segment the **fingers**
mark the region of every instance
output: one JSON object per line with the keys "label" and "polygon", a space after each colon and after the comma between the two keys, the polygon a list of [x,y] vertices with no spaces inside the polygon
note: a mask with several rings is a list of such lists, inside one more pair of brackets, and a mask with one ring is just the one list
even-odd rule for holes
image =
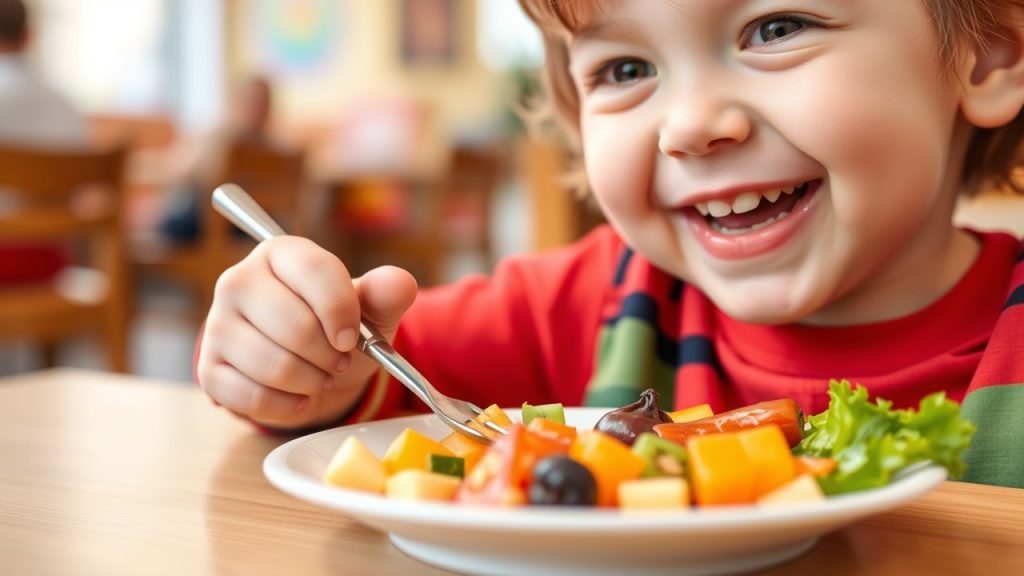
{"label": "fingers", "polygon": [[223,333],[210,336],[224,338],[232,342],[232,346],[222,349],[221,360],[232,367],[251,380],[258,381],[264,386],[297,395],[316,396],[326,392],[333,382],[332,370],[323,370],[296,353],[278,344],[251,324],[245,323],[233,323],[223,328]]}
{"label": "fingers", "polygon": [[[268,259],[271,270],[275,276],[309,307],[313,316],[296,319],[305,329],[305,323],[318,322],[328,341],[335,349],[346,352],[352,350],[357,342],[360,313],[359,302],[352,288],[352,280],[346,267],[332,254],[324,250],[285,251],[277,250],[269,252]],[[299,238],[292,238],[296,242],[310,242]]]}
{"label": "fingers", "polygon": [[220,405],[232,411],[246,416],[256,421],[270,425],[277,423],[289,426],[294,422],[304,420],[306,415],[315,409],[310,397],[281,391],[259,384],[225,363],[220,363],[209,366],[199,382],[212,383],[210,387],[204,387],[204,391]]}
{"label": "fingers", "polygon": [[[223,290],[240,295],[232,305],[234,313],[273,343],[327,373],[342,371],[349,365],[349,354],[337,350],[328,339],[321,320],[307,302],[272,274],[268,267],[264,274],[255,281],[244,278],[237,279],[238,284],[247,284],[242,298],[243,287],[234,288],[235,279],[229,277],[222,280]],[[233,338],[235,334],[217,335],[224,338]]]}
{"label": "fingers", "polygon": [[371,270],[357,279],[355,283],[361,304],[362,315],[390,339],[394,334],[402,316],[414,302],[417,291],[416,279],[408,271],[392,266],[384,266]]}

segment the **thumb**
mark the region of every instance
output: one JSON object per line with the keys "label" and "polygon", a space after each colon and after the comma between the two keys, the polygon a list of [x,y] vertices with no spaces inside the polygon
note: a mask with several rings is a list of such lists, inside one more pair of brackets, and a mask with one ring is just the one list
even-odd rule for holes
{"label": "thumb", "polygon": [[353,281],[360,301],[361,312],[364,320],[379,330],[388,340],[392,341],[400,320],[415,299],[418,288],[415,278],[406,270],[392,266],[383,266],[369,271]]}

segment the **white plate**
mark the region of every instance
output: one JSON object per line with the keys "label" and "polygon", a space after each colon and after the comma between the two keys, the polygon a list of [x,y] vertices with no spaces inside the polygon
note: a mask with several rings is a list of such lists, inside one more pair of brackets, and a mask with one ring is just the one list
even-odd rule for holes
{"label": "white plate", "polygon": [[[330,459],[345,438],[354,434],[380,457],[393,439],[407,426],[439,440],[450,432],[434,415],[421,415],[332,429],[292,440],[271,452],[264,461],[264,474],[273,485],[297,498],[344,512],[371,528],[389,533],[393,543],[405,553],[424,562],[458,572],[501,576],[658,574],[687,575],[722,574],[749,571],[781,563],[804,553],[823,535],[847,525],[860,518],[899,506],[930,491],[947,477],[944,468],[927,467],[882,488],[829,498],[825,501],[770,508],[740,506],[698,510],[639,513],[608,509],[523,508],[503,509],[391,500],[380,496],[337,488],[324,483],[320,478]],[[566,423],[589,429],[608,409],[566,408]]]}

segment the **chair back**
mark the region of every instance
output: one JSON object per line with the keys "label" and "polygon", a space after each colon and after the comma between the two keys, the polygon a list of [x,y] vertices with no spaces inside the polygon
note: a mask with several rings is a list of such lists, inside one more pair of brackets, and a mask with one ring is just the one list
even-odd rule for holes
{"label": "chair back", "polygon": [[502,158],[498,151],[482,148],[460,147],[453,149],[448,172],[440,187],[440,210],[439,221],[448,249],[469,248],[476,250],[484,257],[489,268],[495,262],[492,250],[492,209],[501,179]]}
{"label": "chair back", "polygon": [[0,146],[0,192],[5,199],[0,201],[0,240],[8,241],[67,240],[88,232],[111,240],[111,249],[116,252],[118,266],[124,267],[122,222],[123,196],[123,149],[100,152],[78,152],[21,148]]}
{"label": "chair back", "polygon": [[[306,204],[305,153],[303,149],[291,149],[260,142],[236,141],[229,148],[220,181],[215,185],[231,182],[241,187],[291,234],[305,235],[307,231],[307,220],[304,213]],[[215,278],[228,266],[240,259],[253,246],[251,241],[237,242],[238,235],[232,232],[233,225],[212,208],[212,187],[204,201],[203,210],[204,214],[202,243],[209,254],[218,255],[217,269],[210,272]]]}
{"label": "chair back", "polygon": [[75,332],[101,328],[107,345],[110,369],[127,371],[127,329],[130,295],[123,217],[123,150],[95,151],[48,150],[0,146],[0,245],[44,244],[70,246],[76,264],[92,274],[86,283],[95,288],[85,295],[70,280],[58,286],[52,281],[0,287],[0,338],[18,338],[51,342]]}

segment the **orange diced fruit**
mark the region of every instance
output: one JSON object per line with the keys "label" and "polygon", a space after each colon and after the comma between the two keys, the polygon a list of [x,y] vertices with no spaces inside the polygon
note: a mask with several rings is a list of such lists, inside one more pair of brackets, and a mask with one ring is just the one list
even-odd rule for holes
{"label": "orange diced fruit", "polygon": [[501,434],[490,429],[483,425],[484,422],[489,421],[493,422],[503,428],[507,431],[513,424],[508,415],[497,404],[492,404],[483,410],[483,414],[478,415],[474,420],[467,423],[468,426],[479,431],[491,439],[497,439]]}
{"label": "orange diced fruit", "polygon": [[571,443],[577,436],[577,429],[573,426],[568,425],[544,418],[534,418],[527,427],[528,430],[537,434],[555,439],[562,440]]}
{"label": "orange diced fruit", "polygon": [[805,474],[809,474],[816,477],[824,477],[829,475],[837,466],[837,461],[831,458],[802,455],[794,458],[795,475]]}
{"label": "orange diced fruit", "polygon": [[440,444],[449,450],[456,456],[463,458],[465,469],[465,473],[468,474],[476,464],[487,448],[487,445],[464,434],[457,432],[453,432],[440,441]]}
{"label": "orange diced fruit", "polygon": [[411,428],[406,428],[388,447],[382,460],[385,469],[389,476],[403,470],[411,469],[428,470],[430,454],[438,454],[446,456],[455,456],[452,452],[435,440],[427,437]]}
{"label": "orange diced fruit", "polygon": [[710,405],[705,403],[667,413],[674,423],[679,423],[689,422],[709,417],[714,415]]}
{"label": "orange diced fruit", "polygon": [[762,496],[791,481],[795,476],[792,452],[781,429],[775,425],[767,425],[740,431],[735,433],[737,438],[743,446],[754,470],[754,499]]}
{"label": "orange diced fruit", "polygon": [[763,496],[756,501],[758,505],[773,505],[788,504],[798,502],[810,502],[823,501],[825,497],[815,477],[809,474],[802,474],[790,482]]}
{"label": "orange diced fruit", "polygon": [[652,478],[644,478],[622,482],[618,486],[618,504],[620,508],[629,509],[667,509],[688,507],[690,503],[690,495],[689,484],[684,478],[676,477],[656,477]]}
{"label": "orange diced fruit", "polygon": [[698,505],[746,504],[754,502],[754,470],[744,447],[734,433],[722,433],[688,438],[686,445],[689,457],[688,462],[694,498]]}
{"label": "orange diced fruit", "polygon": [[590,430],[580,433],[570,448],[568,455],[588,468],[595,478],[598,490],[597,506],[615,506],[618,499],[618,487],[620,483],[638,478],[647,463],[645,459],[632,452],[626,444],[611,436],[598,431]]}

